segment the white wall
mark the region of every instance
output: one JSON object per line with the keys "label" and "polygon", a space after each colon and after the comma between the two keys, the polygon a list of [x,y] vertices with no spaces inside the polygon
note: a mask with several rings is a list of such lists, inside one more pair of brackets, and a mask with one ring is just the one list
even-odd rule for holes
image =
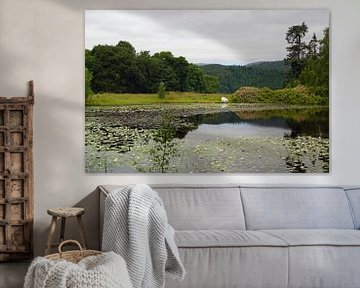
{"label": "white wall", "polygon": [[[336,184],[355,185],[359,184],[360,146],[360,96],[358,91],[360,70],[360,0],[327,1],[315,0],[269,0],[265,1],[223,0],[200,0],[196,2],[192,0],[175,1],[161,0],[126,0],[120,1],[100,0],[96,1],[64,0],[0,0],[0,96],[19,96],[26,95],[27,81],[33,79],[35,83],[34,144],[35,172],[35,245],[36,253],[42,253],[50,219],[46,212],[47,207],[82,205],[88,210],[85,219],[87,236],[92,247],[96,247],[97,239],[96,194],[92,193],[99,184],[160,183],[267,183],[320,184],[331,185]],[[149,175],[144,174],[94,175],[84,173],[84,9],[179,9],[263,9],[329,8],[331,14],[331,173],[327,175],[278,175],[234,174],[204,175]]]}

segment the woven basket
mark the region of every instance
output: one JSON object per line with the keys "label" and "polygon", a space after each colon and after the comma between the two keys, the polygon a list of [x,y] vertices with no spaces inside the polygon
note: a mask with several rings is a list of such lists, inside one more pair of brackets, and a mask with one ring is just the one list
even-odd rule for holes
{"label": "woven basket", "polygon": [[[57,260],[65,260],[70,262],[77,263],[83,259],[89,256],[94,256],[102,254],[100,251],[83,249],[81,245],[78,241],[74,240],[66,240],[61,243],[58,248],[59,253],[56,253],[45,256],[47,259],[56,261]],[[63,245],[68,244],[70,243],[75,244],[79,247],[79,250],[67,251],[63,252],[62,249]]]}

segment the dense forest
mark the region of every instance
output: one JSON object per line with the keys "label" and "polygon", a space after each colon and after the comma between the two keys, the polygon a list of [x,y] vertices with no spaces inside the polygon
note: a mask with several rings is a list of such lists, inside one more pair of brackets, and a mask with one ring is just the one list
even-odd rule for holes
{"label": "dense forest", "polygon": [[261,62],[253,63],[243,66],[236,66],[234,65],[228,66],[217,64],[202,65],[201,67],[205,74],[217,77],[219,80],[219,92],[228,93],[233,93],[240,87],[244,86],[263,87],[268,87],[274,89],[282,88],[285,80],[287,68],[283,61],[273,61],[271,62]]}
{"label": "dense forest", "polygon": [[309,93],[328,99],[329,89],[329,28],[325,28],[322,40],[317,40],[315,33],[309,42],[304,41],[309,30],[304,21],[302,24],[289,27],[285,38],[288,44],[286,48],[288,53],[284,61],[256,62],[243,66],[212,64],[190,64],[184,56],[175,57],[170,51],[163,51],[151,55],[149,51],[143,51],[137,52],[129,42],[121,41],[116,45],[98,45],[89,50],[85,50],[85,65],[86,95],[93,93],[157,93],[160,88],[167,91],[213,93],[217,92],[232,93],[242,87],[266,87],[272,89],[284,88],[289,89],[302,85],[306,87]]}
{"label": "dense forest", "polygon": [[260,61],[251,63],[244,65],[247,67],[255,67],[269,70],[273,70],[288,71],[288,65],[285,64],[283,60],[278,60],[280,61]]}
{"label": "dense forest", "polygon": [[91,90],[95,93],[107,92],[118,93],[154,93],[158,92],[160,84],[164,85],[168,91],[193,92],[202,92],[209,93],[218,91],[218,78],[206,74],[196,65],[189,63],[183,56],[175,57],[171,52],[167,51],[156,53],[152,55],[147,51],[136,52],[135,48],[128,42],[120,41],[117,45],[113,46],[109,45],[97,45],[91,50],[85,50],[86,79],[91,83]]}
{"label": "dense forest", "polygon": [[109,45],[97,45],[91,50],[85,50],[86,68],[86,80],[90,83],[86,86],[95,93],[109,92],[116,93],[157,93],[160,83],[164,83],[167,91],[191,92],[216,93],[214,92],[232,93],[242,86],[267,87],[274,89],[281,88],[285,80],[286,66],[283,61],[262,62],[239,66],[232,65],[228,66],[217,64],[196,65],[188,62],[185,57],[175,57],[171,52],[167,51],[156,53],[152,55],[147,51],[136,52],[135,48],[129,43],[121,40],[117,45],[113,46]]}

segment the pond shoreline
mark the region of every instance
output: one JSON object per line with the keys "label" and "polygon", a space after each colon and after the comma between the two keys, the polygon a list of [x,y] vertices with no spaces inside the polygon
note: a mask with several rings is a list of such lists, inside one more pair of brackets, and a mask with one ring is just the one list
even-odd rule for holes
{"label": "pond shoreline", "polygon": [[[122,106],[87,106],[85,122],[86,164],[86,171],[90,173],[102,173],[106,172],[119,173],[157,172],[153,165],[149,152],[154,147],[153,134],[159,127],[163,114],[170,111],[173,118],[172,125],[176,128],[177,137],[173,142],[180,154],[171,158],[167,173],[217,173],[221,172],[236,173],[250,173],[254,172],[263,173],[329,173],[329,144],[328,133],[323,133],[321,137],[303,136],[296,134],[285,137],[268,137],[264,135],[250,137],[236,136],[225,138],[219,136],[185,139],[185,135],[192,131],[196,131],[204,120],[211,124],[216,120],[212,119],[219,113],[226,113],[233,117],[253,123],[257,118],[266,119],[272,119],[273,115],[294,123],[298,123],[295,130],[312,125],[317,129],[318,124],[311,119],[316,116],[319,110],[328,108],[328,106],[250,104],[237,104],[195,103],[191,104],[162,104]],[[328,112],[324,114],[323,126],[328,129]]]}
{"label": "pond shoreline", "polygon": [[193,116],[204,114],[218,113],[225,111],[258,111],[298,109],[311,109],[328,108],[328,106],[308,105],[286,105],[264,104],[241,104],[233,103],[227,104],[203,103],[193,103],[191,104],[153,104],[125,106],[86,106],[85,117],[86,119],[99,118],[105,117],[111,122],[111,126],[115,126],[119,125],[133,129],[153,129],[158,127],[161,120],[161,115],[170,109],[174,118],[174,124],[177,129],[184,129],[184,126],[193,126],[187,119]]}

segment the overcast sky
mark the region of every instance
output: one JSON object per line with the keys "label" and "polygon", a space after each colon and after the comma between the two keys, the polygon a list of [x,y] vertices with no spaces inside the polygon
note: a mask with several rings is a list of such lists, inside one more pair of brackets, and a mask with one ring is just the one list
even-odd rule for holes
{"label": "overcast sky", "polygon": [[309,26],[308,39],[315,32],[318,38],[322,38],[324,28],[329,26],[329,10],[87,10],[85,16],[85,46],[89,49],[98,44],[104,44],[115,45],[121,40],[130,42],[138,52],[148,50],[151,54],[162,51],[170,51],[176,56],[185,56],[190,63],[216,63],[228,65],[241,65],[258,61],[282,60],[286,55],[286,44],[285,36],[289,26],[302,24],[303,20]]}

